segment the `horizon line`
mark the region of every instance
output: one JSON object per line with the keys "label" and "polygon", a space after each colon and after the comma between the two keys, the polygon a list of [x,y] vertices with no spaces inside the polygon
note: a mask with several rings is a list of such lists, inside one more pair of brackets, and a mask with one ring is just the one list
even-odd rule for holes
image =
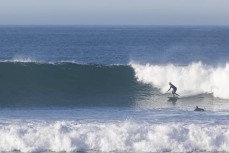
{"label": "horizon line", "polygon": [[213,26],[215,27],[220,26],[224,27],[229,26],[229,24],[227,25],[225,25],[227,24],[223,25],[214,24],[216,25],[211,24],[213,25],[208,24],[204,25],[205,24],[167,24],[169,25],[163,24],[0,24],[0,26],[166,26],[164,27],[169,26],[206,26],[213,27]]}

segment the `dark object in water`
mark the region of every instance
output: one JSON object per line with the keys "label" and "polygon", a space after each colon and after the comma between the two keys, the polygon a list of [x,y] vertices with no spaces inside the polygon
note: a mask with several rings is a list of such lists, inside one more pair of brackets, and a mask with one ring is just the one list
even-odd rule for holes
{"label": "dark object in water", "polygon": [[203,111],[205,110],[201,108],[200,109],[197,105],[194,111]]}

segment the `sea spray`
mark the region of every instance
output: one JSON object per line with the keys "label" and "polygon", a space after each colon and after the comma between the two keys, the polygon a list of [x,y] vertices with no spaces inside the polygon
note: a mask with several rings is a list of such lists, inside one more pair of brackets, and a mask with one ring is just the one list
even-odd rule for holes
{"label": "sea spray", "polygon": [[229,65],[228,63],[221,67],[213,67],[205,65],[200,62],[190,64],[186,66],[177,66],[173,64],[161,65],[157,65],[149,64],[143,65],[132,62],[131,65],[134,69],[136,78],[140,81],[144,83],[150,84],[160,89],[162,93],[166,93],[169,87],[168,83],[171,82],[178,87],[177,93],[183,96],[188,96],[207,93],[212,93],[214,97],[225,99],[229,99],[229,92],[228,94],[229,88]]}

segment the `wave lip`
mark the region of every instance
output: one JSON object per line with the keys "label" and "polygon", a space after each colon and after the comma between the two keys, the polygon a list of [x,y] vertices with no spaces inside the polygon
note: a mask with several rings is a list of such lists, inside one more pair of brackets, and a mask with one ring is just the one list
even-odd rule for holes
{"label": "wave lip", "polygon": [[53,122],[30,121],[26,123],[22,122],[18,123],[4,123],[4,125],[0,125],[0,137],[1,135],[0,148],[0,152],[10,151],[33,152],[49,151],[60,152],[64,151],[68,152],[75,151],[91,151],[114,152],[182,152],[205,151],[229,151],[229,132],[228,125],[217,125],[195,124],[191,123],[187,124],[177,123],[158,124],[142,123],[140,124],[133,121],[113,122],[104,123],[96,122],[57,121]]}
{"label": "wave lip", "polygon": [[177,93],[183,96],[188,96],[206,93],[209,94],[213,94],[214,97],[225,99],[229,99],[229,63],[227,63],[223,66],[213,67],[206,65],[200,62],[192,63],[186,66],[177,66],[173,64],[163,65],[151,65],[149,64],[143,65],[132,62],[131,65],[134,69],[136,78],[140,81],[144,83],[150,84],[160,89],[162,93],[166,93],[169,87],[168,83],[171,82],[178,87]]}

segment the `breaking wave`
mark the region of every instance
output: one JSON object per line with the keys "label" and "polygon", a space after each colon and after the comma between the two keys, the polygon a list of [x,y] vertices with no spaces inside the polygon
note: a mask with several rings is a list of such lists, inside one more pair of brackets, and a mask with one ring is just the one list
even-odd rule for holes
{"label": "breaking wave", "polygon": [[149,64],[143,65],[132,62],[131,65],[134,69],[136,78],[141,82],[153,85],[155,87],[159,88],[162,93],[166,93],[169,87],[167,83],[171,82],[178,87],[177,93],[183,96],[188,96],[206,93],[209,94],[213,94],[213,96],[224,99],[229,99],[229,63],[227,63],[223,66],[214,67],[206,65],[200,62],[190,64],[186,66],[177,66],[173,64],[163,65],[155,65]]}
{"label": "breaking wave", "polygon": [[84,65],[71,62],[45,63],[36,62],[28,60],[22,61],[10,61],[0,62],[0,68],[1,72],[0,77],[0,107],[9,106],[63,106],[133,106],[136,101],[144,99],[151,99],[152,97],[157,95],[166,97],[167,96],[159,93],[158,88],[161,93],[166,93],[169,87],[167,82],[171,82],[178,87],[178,93],[183,96],[190,96],[200,94],[211,94],[215,97],[223,99],[229,99],[229,64],[220,67],[213,67],[200,63],[195,63],[185,66],[177,66],[172,64],[166,65],[152,65],[148,64],[144,65],[133,63],[129,65],[98,65],[88,64]]}

